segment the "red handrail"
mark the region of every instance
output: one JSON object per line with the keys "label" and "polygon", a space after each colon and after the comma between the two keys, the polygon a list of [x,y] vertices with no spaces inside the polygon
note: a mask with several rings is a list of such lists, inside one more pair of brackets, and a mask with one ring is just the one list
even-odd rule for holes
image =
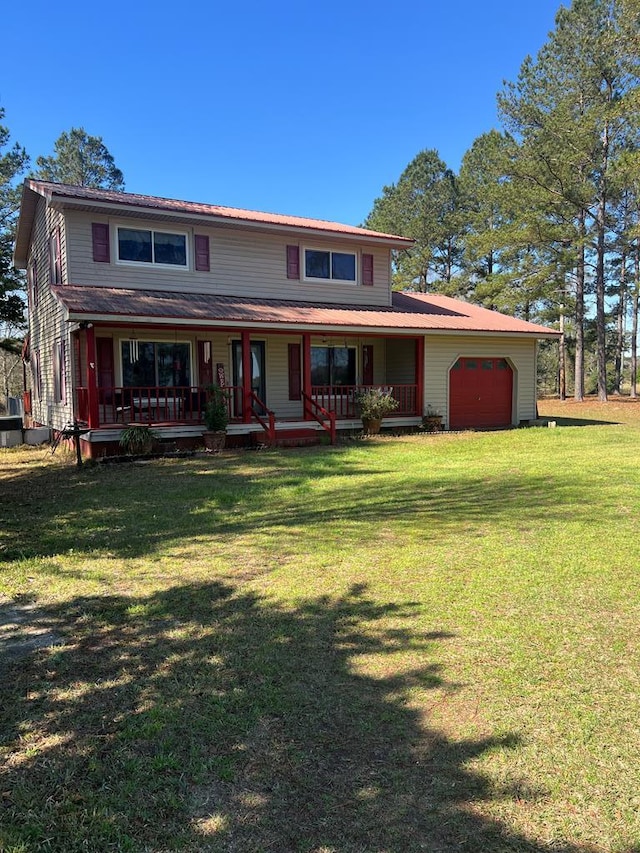
{"label": "red handrail", "polygon": [[[336,416],[335,412],[325,409],[314,399],[304,391],[302,389],[301,394],[308,405],[306,408],[310,416],[314,418],[330,436],[331,444],[335,446],[336,440]],[[326,420],[330,423],[327,426]]]}
{"label": "red handrail", "polygon": [[262,427],[267,435],[267,444],[273,444],[275,441],[276,430],[275,429],[275,415],[264,403],[253,390],[250,393],[250,399],[264,410],[268,418],[268,422],[252,407],[252,415]]}

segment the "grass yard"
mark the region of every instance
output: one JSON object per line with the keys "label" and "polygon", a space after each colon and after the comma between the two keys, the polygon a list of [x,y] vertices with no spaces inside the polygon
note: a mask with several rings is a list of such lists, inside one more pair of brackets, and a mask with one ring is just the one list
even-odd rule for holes
{"label": "grass yard", "polygon": [[540,412],[556,419],[558,427],[355,441],[336,448],[228,453],[220,457],[83,467],[41,450],[0,450],[0,614],[7,623],[17,611],[60,641],[18,659],[3,657],[0,732],[0,850],[4,853],[115,851],[233,851],[237,853],[367,853],[640,851],[640,403],[574,404],[548,401]]}

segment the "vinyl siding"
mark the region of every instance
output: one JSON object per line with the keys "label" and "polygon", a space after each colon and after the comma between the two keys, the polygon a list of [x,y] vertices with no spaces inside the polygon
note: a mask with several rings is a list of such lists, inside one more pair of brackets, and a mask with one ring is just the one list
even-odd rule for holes
{"label": "vinyl siding", "polygon": [[[73,419],[73,377],[72,364],[73,352],[68,325],[65,321],[63,310],[50,291],[49,238],[54,229],[60,228],[62,269],[62,282],[67,282],[66,233],[64,219],[60,212],[47,208],[45,200],[41,199],[38,204],[31,241],[30,257],[36,260],[38,275],[38,307],[30,306],[28,313],[30,349],[39,351],[42,382],[42,394],[39,398],[31,375],[30,384],[32,391],[32,418],[38,423],[58,429]],[[66,404],[55,402],[52,352],[54,343],[61,339],[65,341]]]}
{"label": "vinyl siding", "polygon": [[445,336],[427,335],[425,339],[425,384],[424,393],[425,407],[430,407],[443,415],[445,426],[449,424],[449,370],[459,356],[507,358],[513,369],[514,393],[514,403],[513,424],[536,417],[536,375],[535,340],[504,337]]}
{"label": "vinyl siding", "polygon": [[[390,254],[388,248],[354,243],[340,239],[297,239],[297,235],[275,235],[230,228],[204,228],[153,222],[146,220],[102,217],[79,211],[68,211],[66,215],[68,239],[69,279],[73,284],[188,292],[329,303],[383,305],[390,305]],[[187,233],[189,246],[189,269],[154,266],[145,267],[115,262],[117,247],[116,229],[117,225],[135,228],[152,228]],[[302,276],[304,268],[304,247],[357,252],[358,284],[307,281],[287,279],[286,245],[300,244]],[[111,230],[111,264],[93,262],[91,222],[109,223]],[[195,233],[209,236],[211,271],[203,272],[194,270],[194,237]],[[374,255],[374,286],[361,285],[361,255],[363,251]]]}

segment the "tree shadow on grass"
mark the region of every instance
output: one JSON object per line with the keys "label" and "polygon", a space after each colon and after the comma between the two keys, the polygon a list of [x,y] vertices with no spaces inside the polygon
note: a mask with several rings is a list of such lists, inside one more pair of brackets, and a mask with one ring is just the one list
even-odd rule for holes
{"label": "tree shadow on grass", "polygon": [[[299,541],[331,538],[339,521],[341,542],[357,545],[363,537],[376,536],[384,523],[418,525],[430,542],[464,528],[466,536],[473,536],[473,527],[496,521],[506,532],[537,519],[565,518],[569,509],[574,519],[593,512],[586,498],[591,482],[577,482],[576,475],[555,469],[540,475],[516,471],[493,472],[488,462],[485,475],[464,475],[456,479],[435,469],[418,478],[408,472],[411,487],[397,479],[401,472],[366,466],[366,458],[346,459],[341,451],[323,454],[279,454],[172,463],[144,466],[98,466],[88,470],[46,469],[16,476],[0,497],[0,511],[6,520],[4,541],[0,547],[0,560],[9,562],[37,557],[57,557],[68,553],[136,558],[163,552],[168,543],[187,547],[207,536],[219,543],[237,536],[260,534],[288,535]],[[326,477],[330,481],[320,492],[314,487]],[[75,569],[63,569],[68,576]]]}
{"label": "tree shadow on grass", "polygon": [[[517,796],[513,790],[496,791],[488,779],[467,768],[470,761],[488,751],[515,748],[517,736],[451,742],[406,701],[409,690],[455,689],[431,661],[435,644],[447,641],[447,634],[411,632],[415,604],[375,604],[360,585],[341,598],[312,598],[291,609],[225,584],[213,583],[175,587],[140,600],[121,596],[80,598],[42,611],[41,619],[68,641],[65,647],[34,653],[13,669],[3,686],[0,848],[4,851],[194,851],[355,853],[391,851],[514,851],[540,853],[547,849],[474,812],[473,803]],[[408,651],[423,662],[408,672],[390,658]],[[379,676],[358,665],[362,656],[379,661]],[[559,844],[553,850],[574,853],[588,849]]]}
{"label": "tree shadow on grass", "polygon": [[544,420],[555,422],[558,427],[576,427],[599,426],[617,426],[622,425],[618,421],[587,418],[578,418],[558,416],[547,416]]}

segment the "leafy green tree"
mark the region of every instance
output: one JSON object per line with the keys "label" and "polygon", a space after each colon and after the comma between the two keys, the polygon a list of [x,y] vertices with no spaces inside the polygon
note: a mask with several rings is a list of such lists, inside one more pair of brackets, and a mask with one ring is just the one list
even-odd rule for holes
{"label": "leafy green tree", "polygon": [[[12,260],[16,221],[20,198],[20,189],[16,184],[18,178],[28,166],[29,159],[24,148],[17,143],[9,147],[10,135],[8,128],[0,124],[0,324],[3,328],[0,334],[0,348],[14,350],[16,345],[15,336],[22,329],[24,320],[24,302],[20,294],[24,287],[23,275],[13,267]],[[0,121],[5,117],[4,109],[0,107]]]}
{"label": "leafy green tree", "polygon": [[452,283],[459,264],[461,247],[459,239],[460,225],[457,180],[434,149],[422,151],[409,163],[396,184],[385,186],[381,197],[375,200],[373,208],[364,224],[370,229],[411,237],[416,241],[415,246],[398,254],[395,261],[394,287],[425,291],[434,282]]}
{"label": "leafy green tree", "polygon": [[34,176],[39,179],[87,187],[98,188],[120,191],[124,191],[124,180],[122,172],[117,168],[113,157],[104,144],[101,137],[91,136],[81,127],[62,133],[55,143],[53,155],[49,157],[39,156],[36,161],[38,168]]}

